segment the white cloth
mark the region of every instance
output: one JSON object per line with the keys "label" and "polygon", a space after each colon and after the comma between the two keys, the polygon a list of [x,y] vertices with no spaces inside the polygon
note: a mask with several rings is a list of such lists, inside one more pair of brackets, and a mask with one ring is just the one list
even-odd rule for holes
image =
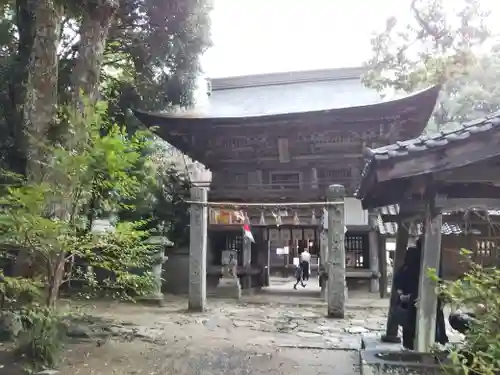
{"label": "white cloth", "polygon": [[311,254],[307,251],[303,251],[300,255],[300,258],[301,262],[308,262],[310,263],[311,258]]}

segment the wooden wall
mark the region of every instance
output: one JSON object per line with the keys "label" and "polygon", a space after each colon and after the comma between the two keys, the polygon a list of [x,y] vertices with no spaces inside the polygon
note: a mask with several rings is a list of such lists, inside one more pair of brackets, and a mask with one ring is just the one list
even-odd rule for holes
{"label": "wooden wall", "polygon": [[[471,260],[486,267],[496,266],[500,266],[500,236],[492,237],[481,236],[449,235],[442,238],[443,268],[443,275],[445,279],[451,280],[456,279],[464,274],[469,269]],[[460,253],[462,248],[466,249],[472,252],[469,259]]]}

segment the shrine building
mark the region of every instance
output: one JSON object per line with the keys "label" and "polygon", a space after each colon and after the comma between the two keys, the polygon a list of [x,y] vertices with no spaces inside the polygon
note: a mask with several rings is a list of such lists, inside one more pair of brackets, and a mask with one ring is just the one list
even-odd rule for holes
{"label": "shrine building", "polygon": [[[405,97],[382,101],[378,93],[363,86],[361,78],[365,71],[361,67],[220,78],[209,80],[207,104],[190,113],[180,114],[157,114],[135,111],[137,118],[148,127],[156,127],[157,135],[188,156],[211,170],[211,181],[192,181],[196,184],[209,187],[208,201],[251,203],[262,202],[324,202],[328,185],[341,184],[345,186],[348,196],[345,201],[347,277],[371,273],[375,267],[370,264],[369,233],[376,225],[369,220],[369,212],[363,210],[360,203],[353,195],[359,184],[364,163],[364,151],[367,147],[374,148],[417,137],[421,134],[427,124],[436,103],[440,88],[436,86]],[[250,223],[255,242],[252,246],[251,262],[253,285],[265,285],[266,274],[274,272],[292,273],[293,261],[306,246],[313,257],[313,268],[317,267],[320,250],[320,236],[323,210],[308,208],[293,210],[278,207],[274,209],[253,207],[244,212]],[[235,250],[242,266],[242,225],[234,221],[231,209],[211,209],[209,215],[207,268],[209,288],[218,279],[223,250]],[[175,270],[187,286],[187,268],[184,277],[180,276],[187,263],[179,262]]]}

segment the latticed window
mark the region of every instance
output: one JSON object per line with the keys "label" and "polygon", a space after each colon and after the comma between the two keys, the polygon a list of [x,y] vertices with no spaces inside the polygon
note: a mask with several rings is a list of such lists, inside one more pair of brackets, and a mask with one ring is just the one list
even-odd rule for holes
{"label": "latticed window", "polygon": [[356,234],[351,235],[347,234],[345,238],[346,265],[346,267],[351,268],[368,268],[369,262],[368,246],[368,242],[367,235],[361,234],[358,235]]}

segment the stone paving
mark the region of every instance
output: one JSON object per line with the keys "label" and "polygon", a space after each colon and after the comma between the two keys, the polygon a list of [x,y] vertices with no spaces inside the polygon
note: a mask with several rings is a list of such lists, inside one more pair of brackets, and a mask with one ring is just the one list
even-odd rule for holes
{"label": "stone paving", "polygon": [[126,327],[152,339],[159,339],[166,331],[171,332],[181,326],[183,331],[187,336],[194,329],[200,334],[199,329],[201,325],[206,332],[219,333],[230,336],[247,335],[251,345],[266,345],[284,347],[354,350],[360,349],[362,334],[370,332],[383,332],[386,319],[386,309],[366,307],[348,311],[345,319],[330,319],[325,316],[326,307],[321,305],[312,306],[296,305],[285,303],[276,298],[274,303],[270,302],[264,303],[259,295],[256,303],[252,303],[252,298],[248,298],[246,303],[223,300],[209,300],[208,309],[205,313],[185,314],[186,299],[172,299],[162,308],[139,306],[127,306],[119,311],[111,305],[107,307],[99,306],[99,314],[104,317],[126,322]]}
{"label": "stone paving", "polygon": [[[364,334],[379,335],[385,330],[388,302],[367,293],[349,293],[345,319],[330,319],[326,317],[326,304],[321,299],[306,291],[284,295],[269,292],[245,297],[241,301],[209,299],[207,311],[200,313],[187,313],[187,298],[167,296],[164,307],[109,303],[81,306],[82,311],[116,322],[111,328],[122,337],[130,337],[126,342],[111,339],[102,347],[91,349],[86,353],[84,370],[70,370],[70,374],[95,375],[121,374],[150,375],[178,374],[183,375],[234,375],[238,374],[317,375],[333,374],[352,375],[359,374],[361,339]],[[77,367],[78,358],[75,353],[67,359],[68,366]],[[106,358],[107,366],[113,367],[113,372],[102,369],[102,357]]]}

